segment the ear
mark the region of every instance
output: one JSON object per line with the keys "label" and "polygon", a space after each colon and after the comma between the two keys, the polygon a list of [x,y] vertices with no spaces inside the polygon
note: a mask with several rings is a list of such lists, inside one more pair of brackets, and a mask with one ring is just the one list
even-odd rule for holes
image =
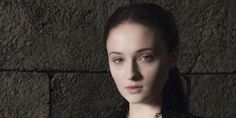
{"label": "ear", "polygon": [[179,50],[179,48],[175,48],[170,54],[169,52],[169,59],[170,69],[174,68],[177,64],[178,60]]}

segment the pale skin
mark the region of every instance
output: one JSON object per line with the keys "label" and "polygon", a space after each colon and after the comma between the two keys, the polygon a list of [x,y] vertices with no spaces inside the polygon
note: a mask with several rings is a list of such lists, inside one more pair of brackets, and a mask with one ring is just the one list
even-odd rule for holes
{"label": "pale skin", "polygon": [[[169,70],[175,66],[177,62],[178,50],[168,53],[166,44],[163,41],[161,36],[155,33],[149,28],[143,25],[129,21],[126,21],[111,29],[106,43],[110,71],[116,85],[120,93],[129,103],[129,113],[128,118],[153,118],[155,114],[161,112],[162,98],[162,90],[167,79],[168,78]],[[126,87],[131,85],[140,86],[141,90],[136,93],[130,93]]]}

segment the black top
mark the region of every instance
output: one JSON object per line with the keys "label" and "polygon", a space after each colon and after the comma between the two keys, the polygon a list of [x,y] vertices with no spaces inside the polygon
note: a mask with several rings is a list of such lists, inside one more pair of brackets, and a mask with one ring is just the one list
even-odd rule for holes
{"label": "black top", "polygon": [[[170,111],[165,115],[167,116],[162,116],[162,118],[202,118],[204,117],[195,116],[192,114],[188,112],[178,112]],[[126,113],[123,109],[123,111],[118,111],[113,113],[107,114],[106,115],[104,118],[127,118],[127,111]]]}
{"label": "black top", "polygon": [[[202,117],[196,116],[191,113],[190,113],[186,111],[177,111],[169,110],[165,110],[165,113],[162,114],[162,118],[204,118]],[[123,108],[123,109],[115,111],[116,112],[106,114],[104,117],[105,118],[127,118],[128,109],[124,107]]]}

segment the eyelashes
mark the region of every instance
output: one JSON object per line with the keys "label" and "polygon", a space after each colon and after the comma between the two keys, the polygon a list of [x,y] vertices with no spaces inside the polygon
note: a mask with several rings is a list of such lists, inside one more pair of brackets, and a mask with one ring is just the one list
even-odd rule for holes
{"label": "eyelashes", "polygon": [[146,56],[142,56],[140,60],[147,62],[150,62],[154,60],[154,56],[150,55],[144,55]]}
{"label": "eyelashes", "polygon": [[[139,61],[146,63],[150,63],[152,62],[157,58],[155,56],[151,55],[142,55],[142,56],[138,58],[138,62]],[[124,62],[124,58],[120,57],[118,57],[112,60],[112,62],[116,64],[122,64]]]}
{"label": "eyelashes", "polygon": [[117,58],[113,60],[113,63],[117,64],[121,64],[122,63],[124,59],[120,58]]}

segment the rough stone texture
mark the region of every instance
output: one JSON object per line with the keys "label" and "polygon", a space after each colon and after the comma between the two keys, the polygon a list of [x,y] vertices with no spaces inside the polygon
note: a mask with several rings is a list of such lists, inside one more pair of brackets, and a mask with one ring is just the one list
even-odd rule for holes
{"label": "rough stone texture", "polygon": [[[63,118],[74,118],[78,117],[85,118],[94,118],[96,115],[96,118],[103,118],[99,116],[106,112],[110,112],[118,109],[122,102],[122,98],[116,89],[115,85],[109,74],[56,74],[53,78],[51,82],[52,86],[52,117]],[[236,80],[235,75],[184,75],[186,78],[182,77],[182,81],[187,95],[189,99],[190,107],[190,112],[196,115],[203,116],[206,118],[234,118],[236,114],[235,115],[236,105]]]}
{"label": "rough stone texture", "polygon": [[85,74],[87,73],[81,74],[72,73],[70,74],[56,74],[53,78],[51,82],[52,87],[51,90],[51,95],[52,103],[51,101],[52,109],[52,118],[102,118],[101,116],[105,113],[117,109],[121,105],[123,99],[120,96],[117,90],[113,81],[109,75],[110,74]]}
{"label": "rough stone texture", "polygon": [[49,118],[49,85],[47,76],[45,74],[29,73],[6,72],[0,72],[0,118]]}
{"label": "rough stone texture", "polygon": [[200,0],[196,1],[190,0],[178,0],[174,2],[171,0],[133,0],[133,3],[149,2],[156,3],[162,6],[172,12],[176,19],[177,24],[179,28],[179,32],[181,40],[180,45],[180,53],[178,65],[180,66],[180,71],[184,73],[188,72],[199,73],[203,72],[206,73],[229,72],[236,72],[236,60],[235,62],[236,54],[236,17],[236,0],[212,0]]}
{"label": "rough stone texture", "polygon": [[236,116],[235,112],[235,98],[236,46],[236,0],[216,0],[212,1],[202,0],[178,0],[174,2],[171,0],[124,0],[120,1],[110,0],[36,0],[1,0],[0,3],[0,118],[61,118],[69,118],[73,117],[86,118],[91,118],[98,117],[105,112],[117,109],[121,104],[122,99],[119,95],[108,73],[108,67],[102,38],[105,23],[107,19],[116,8],[123,5],[144,2],[151,2],[156,3],[171,11],[176,19],[179,30],[181,40],[180,47],[180,53],[178,65],[182,74],[189,74],[190,79],[185,84],[186,92],[188,93],[191,105],[191,111],[196,114],[202,115],[208,118],[220,118],[218,117],[233,118]]}
{"label": "rough stone texture", "polygon": [[35,1],[31,0],[27,1],[10,1],[6,0],[0,2],[0,33],[1,31],[0,40],[0,69],[7,69],[30,70],[67,70],[91,71],[100,70],[105,70],[108,68],[105,66],[106,60],[105,52],[103,46],[102,36],[105,22],[110,14],[110,12],[119,6],[128,3],[124,1],[117,2],[106,0],[99,1],[77,0],[70,0],[66,1],[62,0],[45,0]]}
{"label": "rough stone texture", "polygon": [[[14,1],[4,0],[0,2],[0,59],[0,69],[6,69],[29,70],[48,70],[53,71],[57,70],[68,71],[107,71],[106,55],[103,46],[102,36],[105,22],[110,14],[118,7],[129,3],[129,1],[101,0],[103,1],[71,0],[66,1],[62,0],[55,0],[51,1],[45,0],[35,1],[31,0],[25,1]],[[197,1],[179,0],[175,2],[168,0],[161,0],[151,1],[147,1],[159,4],[172,12],[176,18],[180,30],[181,44],[180,46],[181,50],[179,62],[181,72],[185,73],[194,72],[208,72],[212,73],[223,72],[235,72],[236,59],[236,36],[236,23],[235,0],[219,0],[209,1],[201,0]],[[134,0],[130,2],[135,3],[146,1],[144,0]]]}
{"label": "rough stone texture", "polygon": [[236,75],[192,75],[191,77],[189,76],[191,78],[191,82],[190,86],[191,86],[189,98],[191,109],[190,109],[193,113],[197,114],[206,118],[235,118],[236,114]]}

